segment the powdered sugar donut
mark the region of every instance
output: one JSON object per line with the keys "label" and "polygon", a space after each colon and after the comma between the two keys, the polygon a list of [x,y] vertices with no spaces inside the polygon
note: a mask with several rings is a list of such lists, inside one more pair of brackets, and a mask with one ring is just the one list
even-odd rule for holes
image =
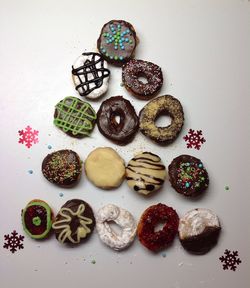
{"label": "powdered sugar donut", "polygon": [[110,73],[107,63],[101,55],[97,53],[91,52],[87,52],[89,53],[84,53],[78,57],[72,67],[72,75],[73,81],[76,87],[75,88],[81,96],[84,96],[90,99],[95,99],[101,96],[107,91]]}
{"label": "powdered sugar donut", "polygon": [[[97,212],[96,219],[96,226],[100,239],[108,246],[115,250],[121,250],[129,246],[133,241],[135,237],[137,227],[136,222],[134,218],[131,213],[124,209],[112,204],[108,204],[103,207]],[[115,222],[122,230],[121,234],[116,233],[110,226],[109,222]]]}

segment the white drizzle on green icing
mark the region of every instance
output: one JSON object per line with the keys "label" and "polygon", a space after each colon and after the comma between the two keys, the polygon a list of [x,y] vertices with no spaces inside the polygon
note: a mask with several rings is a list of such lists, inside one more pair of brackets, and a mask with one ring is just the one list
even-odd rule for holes
{"label": "white drizzle on green icing", "polygon": [[[84,210],[85,210],[85,206],[84,204],[80,204],[76,212],[75,212],[68,208],[62,208],[59,212],[59,216],[60,214],[63,218],[62,220],[56,221],[52,224],[52,228],[55,229],[62,229],[62,230],[59,234],[58,238],[59,242],[64,243],[67,239],[71,242],[75,244],[79,243],[81,239],[86,237],[87,234],[91,232],[91,230],[86,226],[92,224],[92,219],[83,216]],[[72,231],[70,227],[70,223],[75,216],[79,218],[79,226],[76,233],[77,235],[77,240],[72,239]]]}

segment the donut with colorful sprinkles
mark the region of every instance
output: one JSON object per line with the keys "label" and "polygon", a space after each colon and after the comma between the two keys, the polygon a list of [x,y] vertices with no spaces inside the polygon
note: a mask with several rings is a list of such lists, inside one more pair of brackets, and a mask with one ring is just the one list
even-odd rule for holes
{"label": "donut with colorful sprinkles", "polygon": [[137,43],[137,39],[135,30],[133,26],[129,23],[123,20],[111,20],[103,26],[99,37],[97,41],[97,46],[100,53],[106,61],[114,65],[118,66],[122,65],[133,57]]}
{"label": "donut with colorful sprinkles", "polygon": [[203,193],[207,188],[209,183],[209,179],[207,171],[204,167],[203,163],[199,159],[189,155],[180,155],[174,159],[171,163],[168,168],[169,174],[169,179],[172,186],[177,192],[185,196],[190,197],[194,197],[199,195]]}

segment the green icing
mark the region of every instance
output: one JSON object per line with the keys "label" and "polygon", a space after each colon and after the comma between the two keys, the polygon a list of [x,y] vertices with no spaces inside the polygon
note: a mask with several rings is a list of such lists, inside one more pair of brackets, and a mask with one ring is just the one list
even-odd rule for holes
{"label": "green icing", "polygon": [[34,217],[32,220],[32,222],[35,226],[39,226],[41,224],[41,220],[40,217],[36,216],[38,217]]}
{"label": "green icing", "polygon": [[89,103],[82,101],[75,97],[70,96],[65,98],[56,105],[57,115],[54,120],[54,124],[65,132],[70,132],[74,135],[89,136],[92,131],[94,127],[95,121],[97,117],[95,111]]}
{"label": "green icing", "polygon": [[[52,219],[51,221],[52,216],[51,209],[48,204],[42,201],[31,201],[22,211],[22,222],[23,228],[27,235],[34,239],[41,239],[45,237],[46,237],[50,230],[52,226]],[[35,206],[35,205],[44,207],[46,209],[47,215],[47,229],[42,234],[38,235],[34,235],[30,233],[26,226],[24,217],[26,212],[27,208],[31,206]]]}

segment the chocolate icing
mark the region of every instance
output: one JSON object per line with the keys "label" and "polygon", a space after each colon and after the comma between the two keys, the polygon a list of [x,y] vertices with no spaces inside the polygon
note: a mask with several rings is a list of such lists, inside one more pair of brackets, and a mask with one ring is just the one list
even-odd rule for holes
{"label": "chocolate icing", "polygon": [[[101,105],[97,114],[97,123],[99,130],[104,136],[113,141],[117,144],[122,145],[126,144],[132,140],[139,127],[139,121],[134,108],[130,102],[121,96],[116,96],[108,99],[104,101]],[[119,124],[116,120],[116,116],[120,116],[120,121]]]}
{"label": "chocolate icing", "polygon": [[[90,205],[86,202],[82,200],[78,199],[73,199],[66,202],[61,208],[52,226],[54,230],[57,240],[63,243],[74,244],[78,244],[84,241],[89,238],[92,233],[95,226],[95,219],[93,211]],[[85,229],[86,235],[82,235],[85,237],[79,237],[79,229]],[[78,215],[74,215],[79,211],[84,211]],[[82,210],[80,206],[84,207]],[[67,231],[64,229],[68,229]]]}
{"label": "chocolate icing", "polygon": [[77,183],[81,176],[82,166],[81,161],[77,153],[71,150],[60,150],[47,155],[44,159],[42,163],[42,172],[45,178],[52,183],[56,184],[62,187],[71,187]]}
{"label": "chocolate icing", "polygon": [[111,63],[115,65],[120,66],[127,61],[133,56],[137,43],[136,33],[134,27],[129,23],[123,20],[111,20],[103,26],[99,37],[97,41],[97,45],[99,52],[103,55],[104,59]]}
{"label": "chocolate icing", "polygon": [[175,158],[174,158],[168,168],[169,174],[169,179],[172,186],[177,192],[185,196],[190,197],[194,197],[199,195],[206,190],[209,184],[209,179],[208,174],[202,163],[199,159],[189,155],[181,155]]}
{"label": "chocolate icing", "polygon": [[[163,77],[161,69],[158,65],[150,62],[141,60],[132,59],[123,66],[122,71],[122,79],[124,84],[128,91],[132,92],[136,96],[141,99],[145,99],[145,100],[149,99],[156,94],[157,90],[158,92],[162,86],[163,82]],[[147,83],[144,83],[139,80],[139,77],[144,77],[147,79]]]}
{"label": "chocolate icing", "polygon": [[[81,96],[85,96],[89,94],[94,90],[101,87],[103,83],[103,79],[109,76],[110,75],[110,71],[104,67],[104,61],[103,56],[97,53],[87,52],[89,53],[84,53],[81,55],[87,56],[91,56],[91,60],[86,60],[84,64],[80,67],[74,68],[72,65],[72,74],[78,77],[80,84],[76,86],[76,90],[78,91]],[[97,64],[99,64],[102,66],[99,68],[97,68]],[[90,79],[90,74],[93,78],[94,79]]]}

